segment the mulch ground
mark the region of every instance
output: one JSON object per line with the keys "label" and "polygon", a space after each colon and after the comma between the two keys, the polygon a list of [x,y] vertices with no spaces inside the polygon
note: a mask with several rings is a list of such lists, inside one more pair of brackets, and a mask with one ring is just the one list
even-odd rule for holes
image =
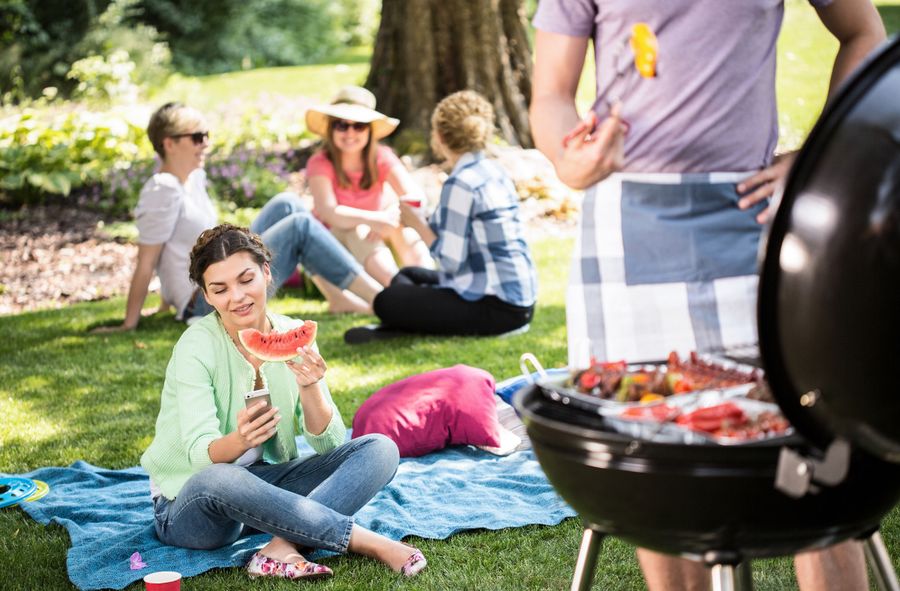
{"label": "mulch ground", "polygon": [[[100,300],[127,294],[137,250],[136,245],[111,237],[102,228],[108,221],[101,214],[82,209],[54,206],[42,206],[11,212],[0,212],[0,316],[47,308],[58,308],[77,302]],[[555,179],[543,180],[541,176],[534,177],[534,167],[543,163],[530,162],[520,153],[506,155],[514,157],[516,165],[522,167],[530,173],[511,171],[522,196],[522,213],[531,239],[549,235],[562,236],[571,235],[574,227],[573,205],[559,188]],[[420,169],[418,179],[430,194],[429,185],[437,185],[436,175]]]}
{"label": "mulch ground", "polygon": [[[47,308],[58,308],[77,302],[101,300],[127,293],[137,251],[136,245],[111,238],[102,231],[103,217],[95,213],[71,209],[38,207],[30,209],[17,219],[0,222],[0,316]],[[572,231],[573,224],[538,214],[529,220],[529,236],[549,234],[564,236]]]}
{"label": "mulch ground", "polygon": [[137,246],[112,239],[102,231],[103,216],[89,211],[55,206],[30,208],[2,218],[0,231],[0,315],[8,315],[36,309],[61,307],[71,303],[103,299],[127,292],[136,255]]}

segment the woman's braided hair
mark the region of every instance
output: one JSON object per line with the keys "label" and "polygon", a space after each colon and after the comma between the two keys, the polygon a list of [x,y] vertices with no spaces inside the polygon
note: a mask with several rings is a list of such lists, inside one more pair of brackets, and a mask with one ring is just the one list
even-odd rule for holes
{"label": "woman's braided hair", "polygon": [[432,115],[431,124],[446,147],[458,154],[483,150],[487,144],[494,130],[494,112],[490,103],[480,94],[470,89],[451,94],[439,102]]}
{"label": "woman's braided hair", "polygon": [[221,261],[238,252],[247,252],[255,262],[261,266],[271,261],[272,257],[271,253],[258,236],[248,229],[226,223],[204,231],[200,235],[191,252],[189,273],[191,280],[205,291],[206,289],[202,276],[210,265]]}

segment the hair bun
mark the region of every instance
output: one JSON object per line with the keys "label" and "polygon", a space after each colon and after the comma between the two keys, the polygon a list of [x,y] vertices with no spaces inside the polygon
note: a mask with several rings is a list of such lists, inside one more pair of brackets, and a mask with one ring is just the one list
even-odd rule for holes
{"label": "hair bun", "polygon": [[488,126],[488,122],[480,115],[473,114],[465,117],[462,123],[465,133],[477,141],[484,141],[486,138]]}
{"label": "hair bun", "polygon": [[484,149],[493,131],[494,112],[489,102],[476,92],[469,89],[451,94],[438,103],[432,116],[432,126],[437,132],[444,145],[452,151],[460,154]]}

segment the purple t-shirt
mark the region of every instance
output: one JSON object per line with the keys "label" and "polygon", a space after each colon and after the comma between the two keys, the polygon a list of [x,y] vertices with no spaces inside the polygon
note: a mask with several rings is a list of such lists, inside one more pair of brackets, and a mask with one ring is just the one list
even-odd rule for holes
{"label": "purple t-shirt", "polygon": [[[778,139],[775,87],[776,42],[783,18],[783,0],[540,0],[533,24],[539,30],[571,36],[593,38],[597,68],[597,99],[592,107],[601,118],[607,114],[607,96],[622,98],[622,117],[631,125],[625,144],[625,170],[633,172],[677,172],[750,171],[769,164]],[[657,36],[659,45],[656,78],[642,78],[633,67],[613,83],[615,49],[628,42],[632,25],[646,22]],[[808,0],[814,6],[825,6],[833,0]]]}

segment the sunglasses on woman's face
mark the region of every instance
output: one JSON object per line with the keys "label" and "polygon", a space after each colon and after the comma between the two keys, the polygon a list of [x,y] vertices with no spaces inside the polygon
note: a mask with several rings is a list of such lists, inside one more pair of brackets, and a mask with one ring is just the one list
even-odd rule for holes
{"label": "sunglasses on woman's face", "polygon": [[345,120],[336,120],[333,124],[333,129],[337,131],[344,132],[352,128],[355,132],[363,132],[369,128],[369,124],[367,123],[347,121]]}
{"label": "sunglasses on woman's face", "polygon": [[197,132],[177,134],[169,136],[175,139],[178,139],[184,137],[190,137],[194,145],[200,145],[211,136],[207,130],[202,132]]}

